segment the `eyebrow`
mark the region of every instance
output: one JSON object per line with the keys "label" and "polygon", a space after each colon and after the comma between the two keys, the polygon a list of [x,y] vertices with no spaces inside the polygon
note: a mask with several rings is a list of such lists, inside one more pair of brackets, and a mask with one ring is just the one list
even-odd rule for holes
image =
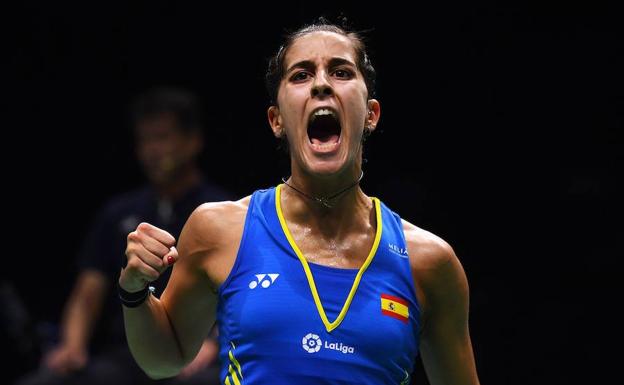
{"label": "eyebrow", "polygon": [[[297,62],[292,65],[286,70],[286,74],[290,72],[296,68],[302,68],[307,70],[311,70],[315,68],[314,62],[309,60],[303,60],[298,62]],[[336,58],[329,59],[328,67],[333,68],[342,65],[347,65],[353,67],[357,67],[354,63],[346,59],[342,58]]]}

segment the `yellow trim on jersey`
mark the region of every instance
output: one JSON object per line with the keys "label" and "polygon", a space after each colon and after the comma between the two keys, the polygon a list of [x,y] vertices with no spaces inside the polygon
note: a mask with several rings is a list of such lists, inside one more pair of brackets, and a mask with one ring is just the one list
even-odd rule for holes
{"label": "yellow trim on jersey", "polygon": [[[230,375],[233,380],[235,385],[241,385],[241,384],[237,376],[232,367],[230,364],[228,370]],[[226,384],[228,379],[226,376]]]}
{"label": "yellow trim on jersey", "polygon": [[339,314],[335,320],[330,323],[326,315],[319,296],[309,264],[296,244],[287,226],[281,207],[281,185],[277,185],[275,194],[276,210],[283,231],[289,243],[300,261],[302,265],[316,306],[321,319],[325,326],[327,331],[330,332],[338,327],[345,317],[364,273],[372,261],[379,246],[382,230],[382,223],[380,203],[378,199],[373,197],[371,198],[375,207],[376,219],[376,223],[377,227],[373,245],[366,259],[356,275],[354,282],[345,302]]}
{"label": "yellow trim on jersey", "polygon": [[241,379],[243,379],[242,371],[241,366],[238,361],[233,354],[233,349],[235,349],[235,346],[233,342],[231,342],[232,347],[233,348],[229,350],[229,358],[232,364],[233,363],[234,364]]}
{"label": "yellow trim on jersey", "polygon": [[[229,375],[225,379],[225,385],[231,385],[230,378],[231,376],[234,385],[242,385],[238,377],[242,380],[243,379],[242,370],[240,365],[238,361],[235,357],[232,350],[236,348],[233,342],[231,342],[232,347],[228,352],[230,363],[228,369]],[[233,363],[236,368],[236,372],[232,365]]]}
{"label": "yellow trim on jersey", "polygon": [[[230,361],[234,364],[236,368],[239,375],[240,375],[241,379],[243,378],[242,373],[242,371],[239,363],[233,355],[232,351],[230,351],[229,354]],[[230,365],[230,370],[232,367],[230,363]]]}
{"label": "yellow trim on jersey", "polygon": [[405,374],[405,378],[400,382],[400,385],[409,385],[410,380],[409,375],[409,373],[405,370],[404,369]]}

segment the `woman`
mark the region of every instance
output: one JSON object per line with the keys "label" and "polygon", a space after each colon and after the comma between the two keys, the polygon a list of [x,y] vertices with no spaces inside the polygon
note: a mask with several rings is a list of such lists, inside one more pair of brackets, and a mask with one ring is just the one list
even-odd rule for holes
{"label": "woman", "polygon": [[[292,176],[274,189],[261,190],[237,202],[223,202],[203,204],[190,216],[178,242],[164,231],[144,223],[128,236],[127,265],[119,278],[128,342],[139,365],[153,378],[172,377],[191,361],[216,320],[219,325],[223,383],[228,384],[306,384],[310,383],[407,384],[419,351],[431,384],[478,384],[468,327],[468,288],[464,271],[450,246],[439,238],[399,218],[376,198],[367,197],[358,185],[362,177],[362,142],[376,128],[380,115],[380,103],[371,97],[375,74],[360,37],[331,24],[323,23],[305,27],[290,35],[269,66],[267,81],[274,100],[267,116],[274,135],[288,142]],[[176,261],[176,267],[160,300],[148,294],[147,285]]]}

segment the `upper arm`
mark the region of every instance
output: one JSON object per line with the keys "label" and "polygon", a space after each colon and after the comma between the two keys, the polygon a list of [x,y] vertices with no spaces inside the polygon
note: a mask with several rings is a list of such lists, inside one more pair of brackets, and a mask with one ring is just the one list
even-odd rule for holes
{"label": "upper arm", "polygon": [[432,385],[474,385],[479,383],[477,375],[468,325],[469,291],[468,284],[464,270],[451,247],[441,239],[420,229],[412,228],[406,234],[414,278],[422,297],[423,325],[420,349],[423,362],[428,377]]}
{"label": "upper arm", "polygon": [[205,204],[195,210],[186,223],[179,238],[177,246],[179,258],[175,264],[168,284],[160,299],[166,311],[177,339],[184,360],[190,362],[199,350],[204,339],[208,334],[215,322],[216,315],[217,295],[216,288],[218,284],[211,273],[215,270],[227,269],[228,261],[231,253],[225,245],[224,240],[231,236],[231,228],[224,226],[224,213],[227,219],[227,206],[223,207],[224,203],[217,204]]}

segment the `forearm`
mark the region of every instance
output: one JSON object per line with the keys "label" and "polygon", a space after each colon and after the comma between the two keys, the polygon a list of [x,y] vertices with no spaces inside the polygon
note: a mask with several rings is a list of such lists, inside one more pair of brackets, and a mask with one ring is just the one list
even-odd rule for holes
{"label": "forearm", "polygon": [[101,299],[89,300],[74,297],[69,302],[64,314],[61,328],[61,340],[64,345],[82,349],[86,349],[96,320],[99,316],[101,309]]}
{"label": "forearm", "polygon": [[61,327],[61,343],[67,347],[83,350],[86,350],[95,324],[100,315],[104,299],[105,294],[108,289],[106,278],[99,272],[92,270],[86,270],[79,275],[75,286],[65,307]]}
{"label": "forearm", "polygon": [[[180,259],[169,280],[160,300],[150,294],[139,306],[130,308],[123,305],[126,334],[130,349],[139,366],[152,378],[163,378],[175,376],[195,357],[209,329],[214,321],[214,308],[217,298],[211,289],[204,267],[206,246],[196,246],[192,241],[203,238],[187,228],[194,228],[190,218],[183,230],[178,246],[184,252],[179,255],[174,245],[176,240],[169,234],[146,223],[140,224],[135,232],[129,233],[126,254],[129,262],[121,272],[119,282],[120,293],[130,306],[134,305],[132,293],[139,293],[138,300],[143,300],[140,291],[145,290],[145,282],[153,282],[171,265]],[[191,232],[185,239],[185,231]]]}
{"label": "forearm", "polygon": [[176,376],[186,364],[184,359],[175,333],[163,304],[151,294],[143,304],[135,308],[128,308],[124,306],[124,320],[127,340],[131,351],[139,366],[151,377],[156,379]]}

